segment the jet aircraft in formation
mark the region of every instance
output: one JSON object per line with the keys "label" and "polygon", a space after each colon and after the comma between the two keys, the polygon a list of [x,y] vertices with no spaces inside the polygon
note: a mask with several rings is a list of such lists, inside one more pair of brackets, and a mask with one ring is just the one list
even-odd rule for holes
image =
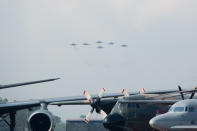
{"label": "jet aircraft in formation", "polygon": [[[76,47],[74,46],[81,45],[87,46],[90,45],[96,45],[96,48],[101,49],[105,47],[107,45],[105,44],[111,45],[115,45],[115,43],[113,42],[104,42],[99,40],[99,42],[98,40],[95,44],[93,43],[90,44],[86,42],[82,43],[74,43],[74,42],[69,45]],[[118,46],[123,47],[128,47],[128,45],[124,43],[125,44],[121,44]]]}

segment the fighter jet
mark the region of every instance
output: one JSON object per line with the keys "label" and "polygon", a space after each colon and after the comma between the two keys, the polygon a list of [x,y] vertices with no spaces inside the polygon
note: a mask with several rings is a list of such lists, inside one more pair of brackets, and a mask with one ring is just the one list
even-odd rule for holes
{"label": "fighter jet", "polygon": [[107,43],[110,45],[114,45],[116,43],[112,42]]}
{"label": "fighter jet", "polygon": [[123,47],[127,47],[129,45],[123,44],[119,46]]}
{"label": "fighter jet", "polygon": [[91,45],[90,44],[86,42],[82,44],[84,45],[85,46]]}
{"label": "fighter jet", "polygon": [[99,49],[105,48],[102,46],[97,46],[98,50]]}
{"label": "fighter jet", "polygon": [[77,44],[73,42],[74,43],[69,44],[72,46],[76,46]]}
{"label": "fighter jet", "polygon": [[99,40],[100,41],[95,42],[98,44],[104,43],[103,42]]}
{"label": "fighter jet", "polygon": [[160,115],[157,116],[151,119],[149,123],[152,127],[161,131],[175,131],[173,130],[180,131],[197,131],[197,124],[196,126],[197,119],[196,114],[197,116],[197,100],[195,99],[186,99],[188,100],[184,100],[177,102],[171,106],[171,107],[167,113]]}

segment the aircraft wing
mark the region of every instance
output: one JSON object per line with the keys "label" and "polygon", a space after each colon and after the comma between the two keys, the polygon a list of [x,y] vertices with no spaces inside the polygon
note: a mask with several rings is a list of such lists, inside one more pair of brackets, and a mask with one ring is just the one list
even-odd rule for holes
{"label": "aircraft wing", "polygon": [[[52,98],[46,99],[34,100],[22,101],[10,102],[4,103],[0,103],[0,115],[3,114],[13,112],[24,109],[31,109],[33,107],[41,106],[42,102],[43,103],[47,105],[58,105],[60,104],[56,104],[54,103],[59,103],[63,102],[67,104],[64,105],[88,105],[91,103],[84,97],[85,98],[81,97],[63,97],[61,98]],[[115,99],[114,98],[110,101],[113,102],[114,102]],[[104,100],[108,100],[110,99],[106,99]],[[53,103],[55,104],[52,104]]]}
{"label": "aircraft wing", "polygon": [[38,100],[31,100],[29,101],[14,102],[12,102],[4,103],[0,104],[0,114],[3,114],[18,111],[16,110],[28,109],[28,108],[30,109],[32,107],[40,106],[40,101]]}
{"label": "aircraft wing", "polygon": [[184,130],[196,130],[197,129],[197,125],[178,125],[176,126],[172,126],[171,129]]}
{"label": "aircraft wing", "polygon": [[[48,104],[55,102],[59,102],[70,101],[80,101],[87,100],[87,98],[81,95],[82,96],[77,96],[63,97],[55,98],[45,99],[45,100],[47,103]],[[103,95],[102,98],[115,98],[121,97],[125,96],[121,93],[107,93]],[[178,92],[178,90],[168,90],[166,91],[150,91],[146,93],[143,94],[163,94],[173,92]],[[99,98],[97,93],[95,96],[95,94],[90,96],[93,98],[91,99],[95,99]],[[127,94],[132,95],[136,95],[140,93],[138,92],[130,92]]]}
{"label": "aircraft wing", "polygon": [[[57,106],[66,105],[87,105],[91,103],[86,99],[86,98],[82,96],[81,97],[77,96],[79,97],[71,97],[65,100],[66,101],[62,100],[65,98],[60,98],[56,99],[56,102],[54,102],[54,99],[49,100],[47,101],[51,104],[49,105],[59,105]],[[172,100],[166,101],[168,100],[163,101],[165,100],[144,100],[146,101],[142,100],[135,100],[137,101],[133,100],[134,101],[126,100],[119,100],[120,102],[129,103],[136,103],[136,102],[140,103],[145,104],[145,102],[153,103],[157,103],[160,104],[158,103],[169,104],[173,104],[178,101],[176,100]],[[176,90],[166,90],[162,91],[150,91],[143,94],[153,94],[168,95],[170,93],[180,93],[180,91]],[[104,94],[102,98],[116,98],[121,97],[124,95],[121,93],[112,93],[110,94]],[[132,95],[136,95],[140,93],[138,92],[130,92],[127,94]],[[93,100],[98,98],[98,95],[92,95]],[[192,89],[193,90],[181,91],[184,93],[193,91],[197,91]]]}
{"label": "aircraft wing", "polygon": [[[157,99],[147,100],[132,100],[120,99],[119,102],[122,103],[128,103],[143,104],[164,104],[171,105],[181,100],[161,100]],[[168,91],[160,92],[160,95],[168,95],[174,93],[192,93],[197,91],[197,89],[190,89],[192,90],[178,91],[170,91],[172,92]],[[152,93],[151,92],[147,93],[144,94],[157,94],[156,92]]]}
{"label": "aircraft wing", "polygon": [[[0,103],[0,115],[3,114],[11,112],[13,112],[24,109],[31,109],[33,107],[41,106],[42,102],[43,103],[47,105],[51,103],[60,102],[65,101],[63,102],[70,101],[70,103],[74,103],[72,104],[67,104],[70,105],[77,105],[82,102],[76,101],[81,97],[75,97],[77,98],[71,97],[63,97],[61,98],[51,98],[47,99],[35,100],[22,101],[10,102],[4,103]],[[80,100],[83,101],[87,101],[85,100]]]}
{"label": "aircraft wing", "polygon": [[[0,103],[0,115],[3,114],[13,112],[24,109],[31,109],[31,107],[34,107],[39,106],[43,103],[47,105],[52,104],[50,103],[63,102],[68,102],[67,106],[68,105],[78,105],[82,103],[83,104],[90,104],[90,102],[87,102],[86,98],[83,96],[72,96],[70,97],[66,97],[52,98],[36,100],[19,101],[14,102]],[[111,97],[112,94],[111,94],[108,96],[106,94],[105,98],[108,97]],[[93,98],[97,98],[99,97],[95,95],[93,96],[91,97]]]}
{"label": "aircraft wing", "polygon": [[[40,106],[42,102],[48,105],[50,104],[53,105],[76,105],[89,104],[91,103],[87,101],[86,97],[82,96],[72,96],[70,97],[66,97],[52,98],[37,100],[22,101],[12,102],[4,103],[0,104],[0,114],[8,113],[14,111],[31,108],[31,107]],[[104,94],[102,98],[112,98],[112,101],[115,98],[124,96],[120,93],[112,93],[110,94]],[[177,90],[169,90],[167,91],[157,91],[147,92],[147,94],[155,94],[160,93],[158,94],[163,94],[171,92],[177,92]],[[139,92],[131,92],[128,94],[133,95],[139,94]],[[92,98],[95,99],[99,98],[98,95],[92,95]],[[130,103],[134,102],[136,103],[138,101],[124,101],[122,102]],[[171,101],[167,101],[169,102],[165,102],[166,103],[176,103]],[[141,101],[141,103],[145,103],[148,102],[148,101]],[[154,103],[159,103],[159,101],[155,101]],[[165,103],[163,102],[165,101],[160,101],[160,103]],[[149,104],[151,102],[149,99]]]}
{"label": "aircraft wing", "polygon": [[53,79],[49,79],[34,81],[26,82],[22,83],[18,83],[5,85],[0,85],[0,89],[2,89],[14,87],[22,86],[27,85],[40,83],[52,81],[60,79],[61,78],[55,78]]}
{"label": "aircraft wing", "polygon": [[49,104],[51,105],[55,105],[59,106],[64,105],[90,105],[91,104],[90,101],[86,100],[79,100],[77,101],[69,101],[57,102],[53,102]]}
{"label": "aircraft wing", "polygon": [[126,100],[122,99],[124,100],[119,100],[120,103],[126,103],[141,104],[164,104],[171,105],[181,100]]}

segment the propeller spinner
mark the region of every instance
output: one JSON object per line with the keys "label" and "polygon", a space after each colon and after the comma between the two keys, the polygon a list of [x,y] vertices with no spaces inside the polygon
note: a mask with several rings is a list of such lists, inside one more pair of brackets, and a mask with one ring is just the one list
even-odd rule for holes
{"label": "propeller spinner", "polygon": [[87,123],[88,123],[95,109],[96,111],[96,112],[102,115],[103,119],[108,115],[101,109],[99,105],[100,103],[100,99],[101,99],[103,95],[106,90],[105,90],[103,87],[98,95],[98,98],[94,99],[92,98],[90,94],[86,91],[83,92],[83,94],[90,103],[90,104],[92,108],[91,110],[87,115],[84,121]]}

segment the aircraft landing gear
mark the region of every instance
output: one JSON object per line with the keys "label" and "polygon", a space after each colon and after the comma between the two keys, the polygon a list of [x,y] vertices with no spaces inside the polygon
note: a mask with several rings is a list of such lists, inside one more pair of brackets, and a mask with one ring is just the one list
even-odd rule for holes
{"label": "aircraft landing gear", "polygon": [[10,131],[14,131],[16,123],[16,115],[15,117],[16,113],[17,112],[10,112],[9,115],[10,119],[10,123],[5,119],[8,115],[1,117],[2,121],[3,121],[10,127]]}
{"label": "aircraft landing gear", "polygon": [[17,112],[11,112],[10,115],[10,131],[14,131],[15,126],[16,124],[16,120],[15,122],[16,118],[16,115],[15,117],[16,113]]}

